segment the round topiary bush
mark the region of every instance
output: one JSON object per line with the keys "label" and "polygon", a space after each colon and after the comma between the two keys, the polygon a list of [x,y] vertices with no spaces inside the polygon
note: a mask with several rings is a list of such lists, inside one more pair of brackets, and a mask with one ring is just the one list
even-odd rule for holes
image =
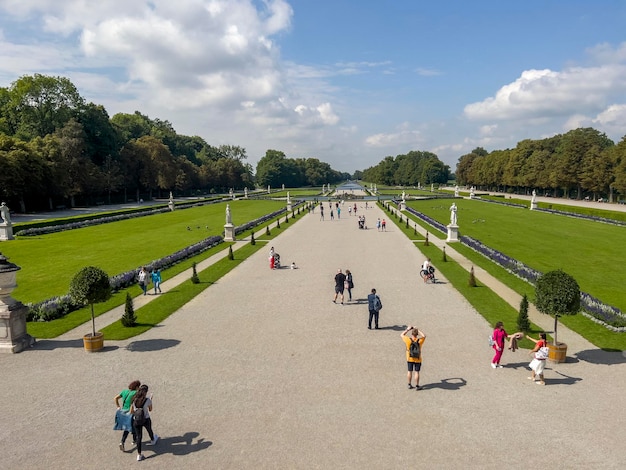
{"label": "round topiary bush", "polygon": [[73,278],[70,284],[69,295],[74,302],[85,305],[86,304],[90,305],[91,309],[92,326],[93,336],[96,336],[95,323],[93,304],[104,302],[111,297],[112,291],[108,274],[98,267],[88,266],[80,270]]}
{"label": "round topiary bush", "polygon": [[576,280],[570,275],[561,270],[555,270],[544,274],[537,280],[536,287],[536,298],[535,305],[540,312],[553,316],[555,320],[554,325],[554,343],[558,345],[557,334],[558,317],[564,315],[575,315],[580,309],[580,287]]}

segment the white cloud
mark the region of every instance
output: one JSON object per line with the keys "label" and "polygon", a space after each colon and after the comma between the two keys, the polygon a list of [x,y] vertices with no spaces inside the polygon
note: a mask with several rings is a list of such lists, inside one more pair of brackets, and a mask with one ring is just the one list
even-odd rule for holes
{"label": "white cloud", "polygon": [[411,129],[408,123],[402,123],[396,132],[388,133],[380,133],[368,136],[365,140],[365,144],[370,147],[385,148],[389,148],[393,149],[404,148],[404,151],[415,148],[420,144],[424,142],[421,132],[419,130]]}
{"label": "white cloud", "polygon": [[479,120],[505,120],[560,116],[566,116],[577,113],[597,112],[607,105],[608,101],[626,92],[626,66],[619,64],[610,64],[596,67],[573,67],[560,72],[549,70],[527,70],[515,81],[502,87],[495,95],[480,102],[467,105],[464,110],[466,117]]}

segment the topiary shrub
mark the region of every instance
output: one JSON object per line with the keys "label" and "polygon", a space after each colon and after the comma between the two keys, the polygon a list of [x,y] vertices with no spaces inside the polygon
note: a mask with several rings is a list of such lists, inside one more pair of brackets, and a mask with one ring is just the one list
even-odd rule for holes
{"label": "topiary shrub", "polygon": [[230,245],[229,248],[228,259],[230,260],[234,260],[234,253],[233,255],[232,245]]}
{"label": "topiary shrub", "polygon": [[254,236],[254,231],[251,231],[251,238],[250,243],[251,245],[255,245],[256,243]]}
{"label": "topiary shrub", "polygon": [[554,317],[554,344],[558,346],[557,333],[558,317],[562,315],[575,315],[580,309],[580,289],[578,284],[573,277],[561,270],[555,270],[544,274],[537,280],[536,287],[536,298],[535,305],[540,312],[550,315]]}
{"label": "topiary shrub", "polygon": [[429,234],[430,233],[426,232],[425,240],[424,242],[424,246],[429,246]]}
{"label": "topiary shrub", "polygon": [[112,293],[108,274],[98,267],[88,266],[80,270],[73,278],[70,284],[69,295],[75,303],[83,305],[87,304],[91,307],[92,330],[93,336],[96,336],[95,319],[93,304],[104,302],[110,298]]}
{"label": "topiary shrub", "polygon": [[476,287],[477,285],[473,266],[471,266],[470,273],[469,277],[468,284],[470,287]]}
{"label": "topiary shrub", "polygon": [[276,228],[279,229],[280,229],[280,221],[281,220],[277,219],[277,224]]}
{"label": "topiary shrub", "polygon": [[447,260],[448,262],[446,253],[445,249],[445,246],[443,246],[443,254],[442,258],[443,262],[447,262]]}
{"label": "topiary shrub", "polygon": [[520,303],[519,313],[517,320],[517,330],[526,333],[530,330],[530,321],[528,315],[528,309],[529,305],[527,296],[528,295],[524,294]]}
{"label": "topiary shrub", "polygon": [[131,297],[129,292],[127,292],[125,304],[125,309],[124,313],[121,318],[121,322],[124,327],[132,327],[136,325],[137,318],[134,310],[132,297]]}
{"label": "topiary shrub", "polygon": [[192,273],[191,282],[194,284],[198,284],[200,281],[197,272],[196,266],[196,262],[193,262],[192,265]]}
{"label": "topiary shrub", "polygon": [[266,236],[270,236],[271,234],[269,227],[270,226],[266,226]]}

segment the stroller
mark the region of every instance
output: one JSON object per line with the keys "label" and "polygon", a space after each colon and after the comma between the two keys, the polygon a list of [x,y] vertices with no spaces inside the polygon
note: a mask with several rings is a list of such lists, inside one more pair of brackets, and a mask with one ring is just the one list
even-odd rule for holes
{"label": "stroller", "polygon": [[420,275],[424,281],[425,283],[429,281],[432,283],[436,283],[435,273],[435,269],[433,266],[429,266],[427,270],[422,269],[421,271],[420,269]]}
{"label": "stroller", "polygon": [[274,269],[279,269],[280,267],[280,255],[277,253],[275,253],[274,256]]}

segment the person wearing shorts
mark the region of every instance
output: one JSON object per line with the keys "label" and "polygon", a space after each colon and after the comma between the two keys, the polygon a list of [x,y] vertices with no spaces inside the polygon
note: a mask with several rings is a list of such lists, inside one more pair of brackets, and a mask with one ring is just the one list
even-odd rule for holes
{"label": "person wearing shorts", "polygon": [[345,303],[344,302],[344,292],[346,277],[343,273],[341,269],[337,269],[339,270],[335,276],[335,293],[333,303],[335,303],[339,295],[341,295],[341,304]]}
{"label": "person wearing shorts", "polygon": [[[425,334],[416,327],[409,326],[401,333],[401,337],[406,347],[407,373],[408,389],[422,390],[422,388],[419,384],[419,374],[421,369],[422,357],[421,352],[419,358],[410,357],[409,351],[411,343],[416,341],[419,342],[421,351],[425,338]],[[414,377],[415,387],[412,386],[412,376]],[[411,331],[411,337],[406,335]]]}

